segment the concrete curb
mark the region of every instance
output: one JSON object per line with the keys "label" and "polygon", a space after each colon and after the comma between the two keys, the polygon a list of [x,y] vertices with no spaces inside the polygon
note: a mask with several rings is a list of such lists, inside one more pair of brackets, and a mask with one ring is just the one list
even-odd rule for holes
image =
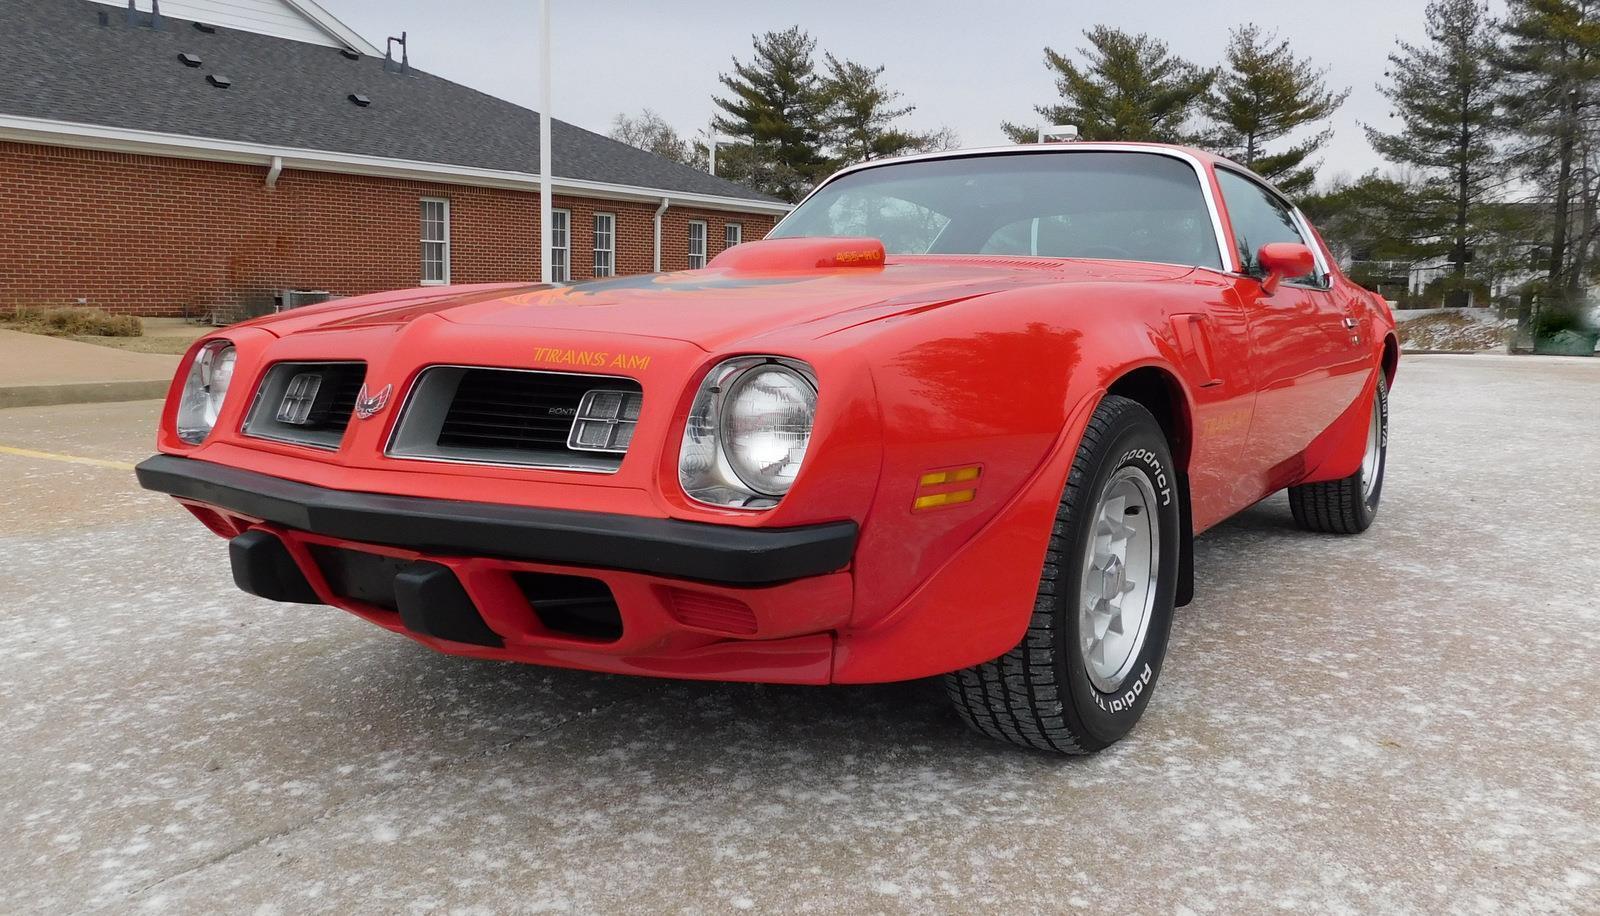
{"label": "concrete curb", "polygon": [[5,386],[0,387],[0,409],[19,407],[46,406],[158,399],[165,397],[171,382],[170,378],[145,380]]}

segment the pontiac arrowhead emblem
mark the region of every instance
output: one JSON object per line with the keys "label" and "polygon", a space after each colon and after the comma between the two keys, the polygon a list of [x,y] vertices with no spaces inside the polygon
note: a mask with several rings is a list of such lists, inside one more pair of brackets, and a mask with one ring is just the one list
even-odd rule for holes
{"label": "pontiac arrowhead emblem", "polygon": [[369,397],[367,386],[363,384],[358,394],[354,410],[355,416],[360,419],[368,419],[384,408],[392,391],[392,385],[386,385],[374,395]]}

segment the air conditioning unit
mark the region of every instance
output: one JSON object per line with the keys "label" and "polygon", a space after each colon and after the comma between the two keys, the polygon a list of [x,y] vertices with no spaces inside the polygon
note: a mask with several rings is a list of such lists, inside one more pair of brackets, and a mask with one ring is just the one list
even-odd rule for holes
{"label": "air conditioning unit", "polygon": [[324,302],[332,298],[332,294],[326,290],[306,290],[284,289],[275,294],[274,311],[279,312],[307,305]]}

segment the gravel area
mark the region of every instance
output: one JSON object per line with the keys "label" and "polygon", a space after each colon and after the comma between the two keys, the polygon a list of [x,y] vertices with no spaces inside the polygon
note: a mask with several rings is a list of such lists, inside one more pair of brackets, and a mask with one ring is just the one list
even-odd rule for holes
{"label": "gravel area", "polygon": [[1199,539],[1197,602],[1179,612],[1154,706],[1128,741],[1092,759],[1062,759],[1003,746],[962,730],[933,681],[874,687],[803,688],[663,682],[445,658],[333,609],[270,604],[232,588],[223,543],[163,498],[137,491],[123,467],[149,453],[154,403],[0,410],[0,447],[94,457],[95,465],[0,451],[11,489],[0,509],[0,826],[0,912],[642,912],[1134,912],[1231,914],[1285,908],[1316,912],[1600,912],[1600,360],[1474,355],[1406,358],[1394,387],[1389,475],[1375,528],[1355,539],[1298,533],[1280,494]]}

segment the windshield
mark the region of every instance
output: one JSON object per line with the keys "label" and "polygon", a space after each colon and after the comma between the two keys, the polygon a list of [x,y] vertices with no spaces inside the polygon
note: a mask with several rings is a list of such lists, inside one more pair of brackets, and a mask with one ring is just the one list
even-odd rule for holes
{"label": "windshield", "polygon": [[865,169],[830,182],[787,217],[768,237],[849,236],[879,238],[890,254],[970,254],[1119,259],[1222,268],[1214,229],[1195,169],[1183,160],[1153,152],[1053,152],[985,155],[906,162]]}

